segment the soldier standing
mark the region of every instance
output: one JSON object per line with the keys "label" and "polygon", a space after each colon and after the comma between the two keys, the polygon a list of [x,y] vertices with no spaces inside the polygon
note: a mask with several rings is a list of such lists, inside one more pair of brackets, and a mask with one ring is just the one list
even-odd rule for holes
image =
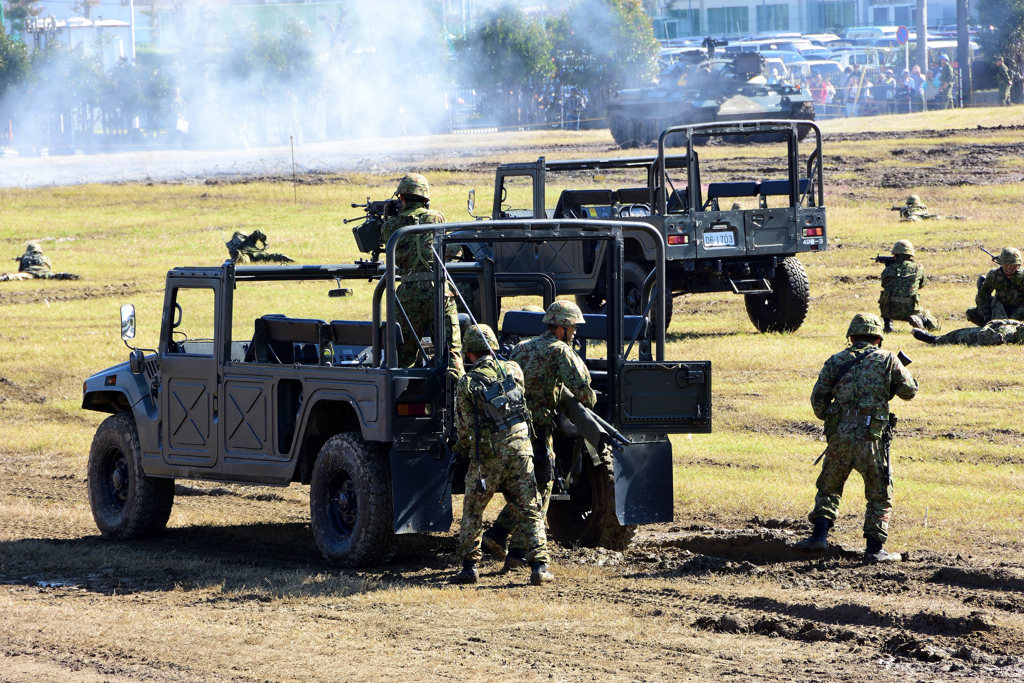
{"label": "soldier standing", "polygon": [[939,78],[941,83],[940,92],[941,104],[942,108],[953,108],[954,104],[954,84],[955,76],[949,61],[949,57],[944,54],[940,56],[940,69]]}
{"label": "soldier standing", "polygon": [[1024,344],[1024,322],[1015,320],[991,320],[981,327],[962,328],[940,336],[936,336],[919,329],[913,330],[913,336],[919,340],[930,344],[945,345],[991,346],[1009,344]]}
{"label": "soldier standing", "polygon": [[[419,347],[415,341],[434,325],[434,288],[432,234],[407,235],[395,247],[396,271],[402,280],[396,292],[397,299],[406,314],[398,316],[405,342],[398,350],[398,362],[403,367],[413,367]],[[385,222],[381,229],[381,240],[385,245],[396,230],[409,225],[443,223],[446,219],[441,212],[429,209],[429,184],[423,175],[412,173],[401,178],[396,191],[401,205],[401,213]],[[448,371],[456,378],[463,376],[462,344],[454,291],[445,281],[443,324],[449,345]],[[435,338],[435,345],[441,341]]]}
{"label": "soldier standing", "polygon": [[12,259],[19,262],[18,273],[0,273],[0,281],[8,281],[38,279],[77,280],[80,276],[70,273],[53,273],[50,259],[44,255],[38,243],[29,242],[23,255]]}
{"label": "soldier standing", "polygon": [[997,259],[999,266],[991,270],[979,283],[975,306],[966,310],[966,318],[980,327],[991,320],[1004,319],[1024,320],[1024,274],[1019,271],[1022,261],[1021,252],[1015,248],[1008,247],[1002,249]]}
{"label": "soldier standing", "polygon": [[457,556],[463,563],[463,569],[450,580],[457,584],[477,583],[479,575],[477,565],[481,557],[482,518],[484,510],[495,493],[500,490],[515,510],[515,516],[521,525],[527,546],[526,559],[532,565],[531,584],[540,585],[555,580],[547,566],[548,558],[545,533],[536,481],[534,476],[529,435],[529,413],[525,397],[523,372],[516,363],[495,358],[493,351],[498,348],[497,340],[489,325],[475,325],[467,331],[465,345],[467,359],[471,365],[469,372],[460,379],[457,387],[455,423],[458,440],[455,450],[471,461],[465,480],[465,493]]}
{"label": "soldier standing", "polygon": [[998,87],[998,100],[1000,105],[1005,106],[1010,105],[1010,91],[1011,79],[1008,67],[1005,65],[1003,56],[998,56],[995,60],[995,75]]}
{"label": "soldier standing", "polygon": [[893,332],[892,319],[909,322],[916,328],[924,327],[930,331],[937,330],[938,326],[931,318],[929,313],[921,307],[919,290],[926,285],[924,266],[914,262],[915,249],[909,240],[898,240],[891,251],[895,261],[887,265],[881,275],[882,292],[879,300],[880,312],[885,324],[883,332],[889,333]]}
{"label": "soldier standing", "polygon": [[[590,385],[591,377],[586,365],[571,348],[577,326],[584,323],[583,313],[575,303],[559,299],[549,306],[542,321],[548,325],[547,331],[537,337],[519,344],[511,353],[511,359],[521,367],[525,376],[526,400],[530,410],[534,430],[533,447],[533,465],[541,500],[540,519],[545,519],[550,501],[554,477],[552,422],[557,411],[557,404],[564,386],[586,407],[593,408],[597,397]],[[483,536],[484,549],[500,558],[506,555],[505,545],[511,533],[510,548],[505,559],[506,570],[527,566],[528,539],[523,524],[517,519],[515,506],[507,503],[493,525]]]}
{"label": "soldier standing", "polygon": [[864,560],[871,563],[901,559],[899,555],[887,553],[883,548],[887,539],[892,497],[891,464],[888,455],[887,439],[891,436],[889,401],[895,395],[906,401],[912,399],[918,391],[918,383],[895,355],[880,348],[883,339],[882,322],[872,314],[857,314],[851,322],[847,332],[851,345],[827,360],[812,391],[811,402],[815,415],[825,423],[824,430],[828,443],[821,472],[816,482],[817,490],[814,508],[809,517],[815,528],[809,538],[795,545],[798,549],[827,550],[827,536],[836,519],[845,482],[852,470],[858,470],[864,481],[867,506],[863,528],[867,544]]}

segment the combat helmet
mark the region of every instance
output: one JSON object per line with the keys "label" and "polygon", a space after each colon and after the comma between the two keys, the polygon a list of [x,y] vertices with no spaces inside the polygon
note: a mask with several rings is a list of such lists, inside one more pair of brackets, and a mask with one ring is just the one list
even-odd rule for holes
{"label": "combat helmet", "polygon": [[416,173],[412,173],[403,177],[400,181],[395,194],[402,195],[412,195],[421,197],[425,199],[430,199],[428,180],[423,175]]}
{"label": "combat helmet", "polygon": [[491,327],[485,324],[471,326],[467,331],[463,343],[463,350],[469,352],[480,354],[485,354],[493,350],[498,349],[498,342],[496,336]]}
{"label": "combat helmet", "polygon": [[42,253],[41,247],[38,243],[34,242],[29,242],[26,247],[26,251],[29,253]]}
{"label": "combat helmet", "polygon": [[896,242],[891,251],[892,255],[902,255],[915,256],[915,250],[913,244],[908,240],[900,240]]}
{"label": "combat helmet", "polygon": [[998,257],[998,261],[999,265],[1022,265],[1022,257],[1021,253],[1018,249],[1011,247],[1007,247],[1002,249]]}
{"label": "combat helmet", "polygon": [[526,312],[534,312],[545,313],[544,309],[540,306],[531,304],[532,305],[528,305],[524,306],[519,310]]}
{"label": "combat helmet", "polygon": [[542,322],[546,324],[564,327],[582,325],[585,321],[581,310],[575,303],[565,300],[557,300],[548,307]]}
{"label": "combat helmet", "polygon": [[858,313],[853,317],[846,333],[846,337],[850,337],[860,335],[865,335],[876,336],[880,338],[884,338],[882,321],[878,316],[867,313]]}
{"label": "combat helmet", "polygon": [[910,195],[906,201],[906,206],[915,206],[921,204],[920,197],[917,195]]}

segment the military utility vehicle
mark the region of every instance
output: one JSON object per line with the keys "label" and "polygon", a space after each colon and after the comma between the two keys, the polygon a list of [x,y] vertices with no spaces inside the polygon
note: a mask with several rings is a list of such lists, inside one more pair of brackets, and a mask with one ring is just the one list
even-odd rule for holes
{"label": "military utility vehicle", "polygon": [[[663,129],[675,126],[713,122],[733,122],[763,119],[815,120],[815,110],[809,91],[783,83],[769,84],[766,78],[764,57],[756,52],[740,52],[727,59],[717,58],[711,50],[708,59],[672,65],[661,75],[658,86],[620,91],[609,100],[606,118],[614,140],[622,146],[654,144]],[[740,143],[767,140],[766,136],[755,138],[741,136],[724,138],[729,142]],[[808,129],[801,129],[801,135],[805,135]]]}
{"label": "military utility vehicle", "polygon": [[[801,326],[808,310],[809,286],[805,269],[796,257],[801,252],[824,251],[827,247],[826,212],[823,202],[822,142],[820,127],[813,123],[766,120],[726,124],[706,124],[668,128],[660,134],[657,156],[577,160],[503,164],[497,167],[492,217],[496,221],[531,218],[608,220],[653,225],[657,234],[644,231],[624,234],[622,276],[625,314],[641,315],[644,283],[657,266],[659,249],[666,252],[665,278],[671,293],[731,292],[743,296],[750,321],[762,332],[793,332]],[[574,294],[584,313],[604,312],[609,286],[603,242],[500,243],[493,248],[497,272],[549,274],[560,294]],[[697,147],[711,136],[753,137],[766,135],[783,139],[786,157],[776,177],[762,177],[752,174],[739,182],[703,164]],[[637,176],[642,186],[596,189],[566,189],[559,193],[553,208],[547,208],[546,186],[565,183],[558,173],[577,179],[581,173],[600,174],[599,178]],[[815,134],[810,153],[802,156],[798,130],[805,127]],[[665,144],[667,136],[681,136],[686,154],[668,155]]]}
{"label": "military utility vehicle", "polygon": [[[82,408],[111,414],[97,429],[88,460],[88,492],[95,521],[105,537],[119,539],[137,538],[163,530],[172,509],[176,479],[278,486],[309,484],[311,525],[316,542],[328,562],[344,566],[383,562],[393,554],[397,534],[448,531],[452,523],[452,495],[464,492],[465,470],[449,449],[453,418],[453,385],[447,379],[442,300],[436,301],[434,326],[403,339],[398,321],[407,315],[394,293],[400,280],[394,269],[395,246],[400,240],[428,233],[437,254],[450,243],[500,245],[513,249],[554,240],[609,254],[594,277],[620,284],[625,242],[639,240],[652,244],[652,260],[664,275],[665,250],[659,231],[644,222],[577,220],[512,220],[479,231],[480,223],[412,226],[396,231],[386,246],[386,263],[362,261],[347,265],[180,267],[168,272],[157,349],[132,349],[129,360],[86,379]],[[550,537],[564,545],[624,547],[640,524],[673,520],[672,447],[667,435],[711,431],[711,362],[665,361],[665,331],[640,315],[622,315],[625,294],[621,286],[608,288],[607,315],[590,315],[577,332],[578,351],[589,367],[599,399],[596,412],[629,440],[613,452],[606,444],[582,450],[572,424],[564,421],[556,443],[558,468],[568,483],[549,510]],[[535,296],[549,304],[559,292],[548,275],[495,273],[491,256],[435,267],[436,292],[449,275],[460,286],[473,285],[482,319],[506,338],[541,334],[543,313],[510,310],[498,319],[498,296]],[[342,295],[364,302],[365,319],[335,319]],[[655,315],[664,315],[666,279],[659,274],[647,307]],[[122,307],[122,336],[126,344],[135,338],[136,310],[128,303]],[[398,368],[396,350],[402,344],[417,345],[420,360],[411,368]]]}

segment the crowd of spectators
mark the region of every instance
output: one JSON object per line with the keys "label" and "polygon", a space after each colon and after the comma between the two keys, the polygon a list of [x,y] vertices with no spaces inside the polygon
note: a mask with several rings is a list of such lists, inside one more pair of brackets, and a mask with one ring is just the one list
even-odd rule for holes
{"label": "crowd of spectators", "polygon": [[950,108],[954,107],[954,75],[946,55],[941,55],[939,64],[922,73],[920,66],[915,65],[909,70],[905,69],[897,76],[894,69],[886,67],[868,72],[859,65],[848,66],[843,73],[828,79],[816,73],[809,82],[801,80],[800,85],[809,89],[817,111],[820,117],[848,117],[903,113]]}

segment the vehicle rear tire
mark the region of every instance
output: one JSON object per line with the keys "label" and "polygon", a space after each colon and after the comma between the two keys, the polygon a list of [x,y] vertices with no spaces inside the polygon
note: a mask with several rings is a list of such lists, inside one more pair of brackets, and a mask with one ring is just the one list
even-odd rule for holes
{"label": "vehicle rear tire", "polygon": [[610,456],[602,456],[602,464],[596,467],[585,452],[582,459],[583,470],[581,475],[577,475],[569,488],[570,501],[554,500],[550,502],[547,518],[550,537],[564,547],[601,547],[621,551],[630,545],[637,532],[637,525],[622,525],[615,514],[614,470]]}
{"label": "vehicle rear tire", "polygon": [[311,527],[317,544],[325,559],[332,564],[343,567],[363,566],[387,562],[394,554],[396,542],[393,526],[393,515],[389,466],[380,449],[364,441],[360,434],[353,432],[335,435],[321,448],[313,468],[310,490]]}
{"label": "vehicle rear tire", "polygon": [[174,493],[174,479],[148,477],[142,469],[141,452],[136,425],[131,413],[118,413],[107,418],[100,424],[92,442],[87,469],[87,484],[90,506],[97,526],[104,537],[121,540],[140,538],[157,533],[165,528],[173,505]]}
{"label": "vehicle rear tire", "polygon": [[[639,315],[643,314],[642,297],[643,286],[652,269],[646,261],[632,260],[624,264],[622,273],[623,281],[623,311],[625,315]],[[596,290],[592,293],[587,295],[576,295],[575,299],[585,316],[587,313],[600,314],[605,313],[607,300],[603,292]],[[671,324],[672,316],[672,298],[670,294],[666,300],[666,312],[667,324]],[[653,321],[656,316],[651,315]]]}
{"label": "vehicle rear tire", "polygon": [[745,304],[749,319],[760,332],[795,332],[805,320],[809,303],[809,284],[806,272],[800,261],[794,257],[787,257],[781,262],[771,283],[773,291],[771,294],[745,294]]}

